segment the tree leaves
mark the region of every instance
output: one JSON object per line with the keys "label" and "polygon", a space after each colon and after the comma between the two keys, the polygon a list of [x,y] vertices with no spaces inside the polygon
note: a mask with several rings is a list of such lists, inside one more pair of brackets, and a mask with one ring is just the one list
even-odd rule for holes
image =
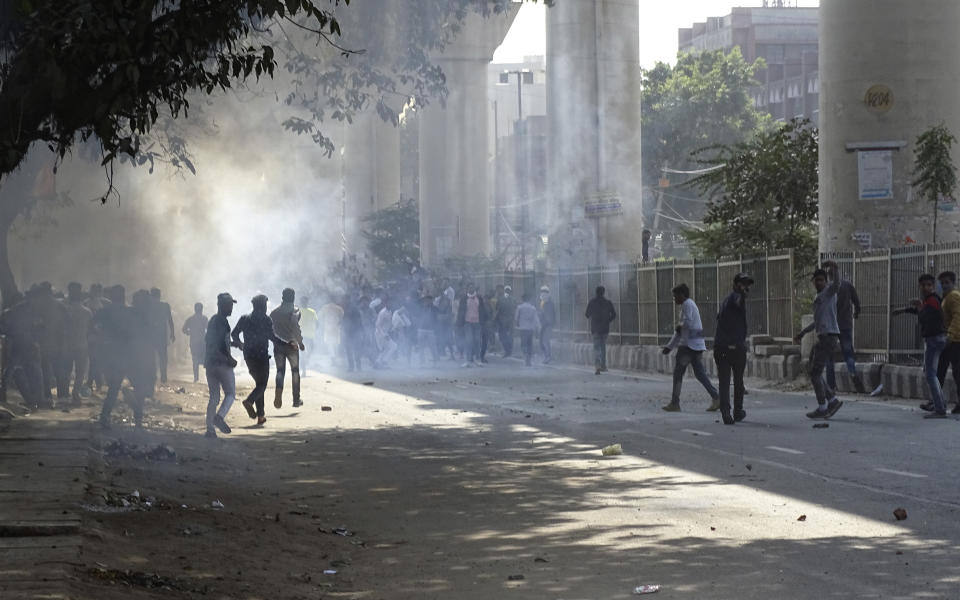
{"label": "tree leaves", "polygon": [[710,197],[704,223],[708,226],[705,232],[687,231],[687,237],[698,250],[709,256],[758,253],[792,247],[798,254],[798,264],[807,264],[815,258],[818,208],[818,132],[806,119],[794,119],[773,130],[758,134],[753,139],[730,146],[724,145],[701,149],[696,155],[705,157],[699,163],[717,168],[690,181],[688,185]]}

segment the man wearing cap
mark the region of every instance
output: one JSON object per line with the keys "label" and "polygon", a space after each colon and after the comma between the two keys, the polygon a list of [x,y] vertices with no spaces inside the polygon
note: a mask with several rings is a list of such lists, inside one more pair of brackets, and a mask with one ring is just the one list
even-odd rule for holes
{"label": "man wearing cap", "polygon": [[[719,383],[720,413],[724,424],[731,425],[745,418],[747,412],[743,409],[744,387],[743,376],[745,371],[747,354],[746,349],[747,323],[745,302],[750,286],[755,282],[748,274],[741,272],[733,278],[733,290],[722,302],[718,313],[713,355],[717,368]],[[730,394],[731,372],[733,376],[734,396],[733,411],[731,415]]]}
{"label": "man wearing cap", "polygon": [[252,312],[241,317],[231,333],[233,345],[241,349],[249,372],[255,383],[255,387],[242,403],[251,419],[257,419],[257,426],[262,426],[266,421],[264,409],[264,396],[269,378],[269,345],[271,341],[276,346],[281,346],[285,343],[276,336],[272,320],[266,313],[268,297],[260,293],[252,299]]}
{"label": "man wearing cap", "polygon": [[300,324],[301,314],[299,308],[294,305],[295,291],[290,288],[285,288],[282,293],[282,303],[270,313],[275,332],[281,343],[274,343],[274,354],[277,372],[275,383],[275,393],[274,406],[278,409],[282,407],[282,396],[287,362],[289,362],[291,374],[293,391],[293,408],[301,407],[300,388],[299,351],[305,350]]}
{"label": "man wearing cap", "polygon": [[[206,438],[217,438],[215,427],[228,435],[231,429],[224,420],[235,399],[235,381],[234,368],[238,362],[231,355],[231,329],[227,318],[232,314],[233,306],[236,302],[229,293],[222,293],[217,296],[218,312],[209,321],[205,337],[205,369],[209,392],[209,397],[206,420]],[[224,397],[221,405],[220,401],[220,391],[222,387]]]}
{"label": "man wearing cap", "polygon": [[544,364],[549,364],[552,360],[551,335],[556,322],[556,314],[554,304],[551,298],[549,286],[543,285],[540,289],[540,299],[538,309],[540,324],[541,328],[540,333],[540,345],[544,360]]}

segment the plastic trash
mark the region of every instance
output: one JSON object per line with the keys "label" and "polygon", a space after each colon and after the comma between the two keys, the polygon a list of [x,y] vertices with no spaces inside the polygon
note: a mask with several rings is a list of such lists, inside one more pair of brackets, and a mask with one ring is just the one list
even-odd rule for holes
{"label": "plastic trash", "polygon": [[211,506],[216,509],[222,509],[224,508],[224,504],[218,499],[211,502]]}
{"label": "plastic trash", "polygon": [[525,580],[525,576],[522,574],[512,574],[514,575],[509,575],[507,579],[510,581],[518,581]]}
{"label": "plastic trash", "polygon": [[337,571],[332,569],[327,569],[323,571],[323,574],[328,575],[333,575],[337,573]]}
{"label": "plastic trash", "polygon": [[660,589],[660,585],[644,585],[638,586],[634,589],[633,593],[636,595],[648,594],[657,593]]}
{"label": "plastic trash", "polygon": [[883,385],[881,382],[870,394],[870,396],[873,397],[879,396],[883,391]]}
{"label": "plastic trash", "polygon": [[618,443],[607,446],[602,449],[602,453],[604,456],[608,456],[623,455],[623,450],[621,444]]}
{"label": "plastic trash", "polygon": [[328,406],[322,406],[321,409],[321,411],[326,412],[332,411],[332,407]]}

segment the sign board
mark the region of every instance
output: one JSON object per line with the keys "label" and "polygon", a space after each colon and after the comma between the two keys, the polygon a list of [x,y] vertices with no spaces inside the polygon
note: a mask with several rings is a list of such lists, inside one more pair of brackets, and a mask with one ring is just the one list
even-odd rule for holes
{"label": "sign board", "polygon": [[891,150],[879,150],[875,151],[858,151],[859,200],[880,200],[893,199],[893,155]]}
{"label": "sign board", "polygon": [[584,216],[588,218],[595,218],[619,215],[623,213],[623,208],[618,195],[616,192],[599,192],[601,193],[591,194],[585,198],[584,205]]}
{"label": "sign board", "polygon": [[893,97],[892,90],[885,85],[878,84],[869,88],[865,94],[864,98],[864,102],[868,110],[877,113],[884,113],[890,110],[893,105]]}
{"label": "sign board", "polygon": [[870,232],[862,231],[856,231],[851,236],[853,240],[860,245],[863,250],[867,250],[871,249],[872,245],[872,235]]}

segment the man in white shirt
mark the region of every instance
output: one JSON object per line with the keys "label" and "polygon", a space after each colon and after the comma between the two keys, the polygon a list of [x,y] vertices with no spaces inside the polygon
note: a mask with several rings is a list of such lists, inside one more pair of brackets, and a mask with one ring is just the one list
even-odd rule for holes
{"label": "man in white shirt", "polygon": [[702,322],[698,308],[691,298],[688,286],[682,283],[671,290],[675,303],[681,306],[681,317],[675,333],[667,346],[663,348],[663,354],[669,354],[673,349],[677,349],[676,363],[673,374],[673,389],[671,402],[662,409],[669,412],[680,412],[679,402],[683,379],[688,365],[693,367],[694,374],[709,394],[712,400],[708,411],[715,411],[720,408],[719,395],[709,378],[702,362],[702,352],[706,350]]}

